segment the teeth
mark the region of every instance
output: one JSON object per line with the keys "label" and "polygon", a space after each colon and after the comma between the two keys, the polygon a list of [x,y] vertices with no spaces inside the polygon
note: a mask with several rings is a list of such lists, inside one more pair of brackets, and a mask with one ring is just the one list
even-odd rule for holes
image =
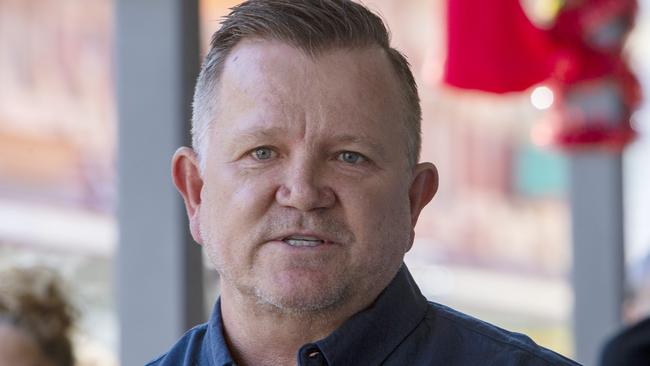
{"label": "teeth", "polygon": [[292,236],[284,239],[283,241],[292,246],[299,247],[314,247],[320,245],[325,241],[319,239],[315,237],[301,236]]}
{"label": "teeth", "polygon": [[289,240],[285,240],[285,242],[292,246],[299,247],[314,247],[319,245],[322,244],[322,241],[315,241],[301,240],[297,240],[287,239]]}
{"label": "teeth", "polygon": [[289,240],[296,240],[315,241],[322,241],[322,240],[316,237],[307,236],[293,235],[295,236],[290,236],[284,239]]}

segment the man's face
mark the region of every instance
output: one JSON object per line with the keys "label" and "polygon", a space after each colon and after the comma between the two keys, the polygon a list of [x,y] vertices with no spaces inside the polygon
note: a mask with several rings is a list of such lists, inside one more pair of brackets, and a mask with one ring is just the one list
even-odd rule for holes
{"label": "man's face", "polygon": [[[219,86],[218,112],[205,149],[205,169],[195,182],[195,197],[183,192],[192,224],[194,237],[202,244],[221,275],[223,296],[243,296],[284,311],[298,312],[315,311],[373,299],[394,276],[413,240],[412,230],[420,210],[435,193],[436,175],[432,164],[422,164],[415,168],[408,165],[402,96],[398,82],[383,51],[378,48],[332,50],[313,58],[284,43],[249,39],[239,44],[228,57]],[[189,161],[194,168],[197,160],[185,150],[175,157],[175,167]]]}

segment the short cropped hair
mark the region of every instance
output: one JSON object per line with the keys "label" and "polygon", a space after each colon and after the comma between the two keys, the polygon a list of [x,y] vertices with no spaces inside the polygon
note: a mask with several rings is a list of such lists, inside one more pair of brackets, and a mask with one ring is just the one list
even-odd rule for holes
{"label": "short cropped hair", "polygon": [[208,133],[213,122],[218,102],[217,84],[223,71],[226,58],[241,40],[254,38],[280,41],[302,50],[314,58],[328,50],[344,48],[360,48],[378,46],[385,51],[401,85],[404,97],[405,108],[404,119],[407,135],[407,151],[409,164],[413,166],[418,162],[421,142],[421,110],[417,87],[408,62],[400,52],[390,46],[390,35],[381,18],[362,5],[348,0],[248,0],[231,9],[231,13],[224,18],[220,29],[213,34],[210,49],[204,60],[194,93],[192,122],[192,144],[199,157],[202,168]]}

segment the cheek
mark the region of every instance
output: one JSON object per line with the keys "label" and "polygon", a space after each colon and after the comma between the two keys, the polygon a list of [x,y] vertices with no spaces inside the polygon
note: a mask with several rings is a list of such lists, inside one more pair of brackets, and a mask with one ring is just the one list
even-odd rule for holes
{"label": "cheek", "polygon": [[211,246],[225,246],[236,240],[247,240],[246,234],[251,232],[257,222],[261,219],[274,198],[274,189],[269,179],[261,179],[249,175],[235,174],[224,168],[221,172],[206,179],[202,193],[201,220],[201,231],[209,236],[203,239]]}
{"label": "cheek", "polygon": [[221,217],[224,221],[228,221],[246,225],[254,224],[260,217],[264,215],[275,198],[275,192],[277,188],[271,175],[240,174],[229,179],[224,179],[216,188],[218,199],[226,209],[220,212]]}
{"label": "cheek", "polygon": [[[351,197],[346,209],[349,222],[352,226],[358,241],[369,247],[361,250],[372,250],[380,248],[390,251],[395,250],[399,252],[410,245],[410,214],[408,194],[399,188],[379,185],[373,189],[367,188]],[[345,196],[340,199],[345,206]]]}

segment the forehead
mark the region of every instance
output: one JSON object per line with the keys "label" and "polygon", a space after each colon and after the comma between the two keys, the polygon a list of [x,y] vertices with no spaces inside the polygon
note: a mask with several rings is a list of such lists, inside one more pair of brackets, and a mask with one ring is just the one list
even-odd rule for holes
{"label": "forehead", "polygon": [[220,112],[240,111],[262,104],[269,107],[268,112],[287,110],[295,107],[332,112],[336,111],[340,114],[363,115],[368,118],[387,117],[398,117],[404,104],[397,77],[384,50],[379,47],[351,48],[336,48],[324,51],[314,56],[285,43],[258,39],[249,39],[239,43],[227,57],[219,86],[221,105]]}
{"label": "forehead", "polygon": [[226,59],[224,70],[224,76],[244,76],[237,72],[244,68],[249,76],[256,71],[264,72],[268,76],[273,76],[273,72],[291,69],[296,72],[308,72],[317,75],[324,73],[329,73],[333,71],[344,72],[349,76],[353,75],[366,81],[379,80],[386,80],[397,81],[385,51],[380,46],[350,47],[336,47],[326,48],[313,53],[281,41],[258,38],[248,38],[242,40],[235,46]]}

